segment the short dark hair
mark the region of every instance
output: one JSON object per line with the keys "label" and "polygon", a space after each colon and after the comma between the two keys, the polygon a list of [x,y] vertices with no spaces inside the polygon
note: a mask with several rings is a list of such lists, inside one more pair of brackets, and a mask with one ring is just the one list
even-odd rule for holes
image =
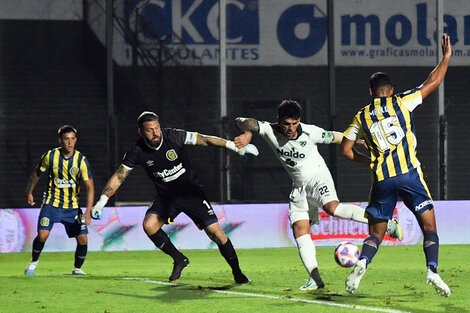
{"label": "short dark hair", "polygon": [[58,137],[61,138],[63,134],[64,134],[71,132],[75,132],[73,133],[77,134],[77,129],[70,125],[62,125],[58,130]]}
{"label": "short dark hair", "polygon": [[284,100],[279,104],[278,109],[278,118],[284,118],[286,117],[296,119],[300,118],[302,110],[301,106],[300,105],[297,101],[293,100]]}
{"label": "short dark hair", "polygon": [[369,82],[370,84],[370,88],[374,94],[381,87],[388,86],[392,86],[392,82],[390,78],[386,73],[382,72],[375,72],[370,78]]}
{"label": "short dark hair", "polygon": [[144,123],[146,122],[153,121],[158,121],[159,119],[158,115],[156,113],[149,111],[143,111],[139,116],[137,120],[139,125],[139,128],[142,128]]}

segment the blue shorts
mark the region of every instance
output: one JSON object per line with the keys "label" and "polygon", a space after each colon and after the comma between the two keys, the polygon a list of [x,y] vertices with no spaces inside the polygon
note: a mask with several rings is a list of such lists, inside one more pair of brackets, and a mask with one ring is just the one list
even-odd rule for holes
{"label": "blue shorts", "polygon": [[425,182],[420,167],[409,172],[381,181],[375,181],[372,187],[369,204],[366,209],[367,214],[375,218],[380,219],[388,220],[392,219],[398,196],[402,198],[405,205],[416,215],[420,215],[424,212],[433,208],[433,202],[429,191]]}
{"label": "blue shorts", "polygon": [[50,231],[52,228],[54,223],[62,223],[64,226],[67,234],[69,238],[75,237],[82,234],[88,234],[88,230],[86,224],[80,224],[77,219],[78,211],[79,209],[65,209],[58,207],[54,207],[49,204],[43,204],[40,213],[38,220],[38,230],[46,230]]}

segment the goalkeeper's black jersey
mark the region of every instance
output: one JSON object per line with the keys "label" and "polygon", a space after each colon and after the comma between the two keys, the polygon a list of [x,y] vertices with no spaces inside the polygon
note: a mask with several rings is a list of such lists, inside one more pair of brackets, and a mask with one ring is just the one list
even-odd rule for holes
{"label": "goalkeeper's black jersey", "polygon": [[188,132],[184,130],[167,128],[162,128],[162,140],[159,148],[153,148],[147,145],[144,138],[140,138],[134,145],[125,155],[122,162],[123,165],[129,168],[133,168],[140,164],[144,168],[147,174],[154,184],[159,196],[174,196],[177,191],[177,196],[182,197],[191,195],[202,190],[198,180],[189,163],[185,156],[185,144]]}

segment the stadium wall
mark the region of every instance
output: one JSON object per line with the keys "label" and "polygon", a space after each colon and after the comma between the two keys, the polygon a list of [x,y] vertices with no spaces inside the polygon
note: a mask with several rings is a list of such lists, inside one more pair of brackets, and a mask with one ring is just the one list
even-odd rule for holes
{"label": "stadium wall", "polygon": [[[102,47],[82,21],[19,20],[0,20],[2,43],[0,47],[0,155],[4,156],[0,165],[0,208],[22,207],[26,205],[24,191],[29,175],[43,153],[56,145],[56,130],[61,124],[70,123],[80,130],[78,149],[89,158],[94,173],[96,190],[100,192],[109,176],[108,167],[109,158],[106,152],[106,96],[104,75],[98,75],[97,69],[103,69]],[[218,83],[218,68],[214,66],[185,66],[148,68],[116,67],[116,113],[119,126],[119,157],[137,138],[135,119],[142,110],[151,109],[161,115],[164,126],[178,127],[210,134],[219,134],[222,126],[230,139],[238,133],[232,121],[237,116],[243,115],[271,121],[275,120],[275,107],[282,99],[291,98],[299,100],[305,108],[304,121],[329,129],[328,87],[327,83],[328,69],[324,66],[232,66],[228,68],[228,118],[223,123],[219,118]],[[464,183],[470,176],[469,149],[466,136],[470,110],[467,87],[470,81],[466,66],[455,66],[451,64],[445,82],[445,104],[448,123],[448,199],[459,200],[470,199],[470,192]],[[244,159],[231,153],[232,203],[286,202],[290,189],[290,179],[261,138],[254,137],[254,141],[260,149],[261,154],[258,158]],[[357,109],[368,102],[367,79],[375,70],[386,70],[398,84],[397,90],[412,88],[426,79],[431,67],[361,67],[336,67],[337,87],[336,130],[342,131],[347,127]],[[418,154],[431,192],[437,199],[438,173],[438,156],[437,107],[435,96],[431,95],[415,113],[418,142]],[[365,201],[368,197],[370,181],[368,169],[339,157],[331,163],[329,147],[320,147],[320,151],[332,170],[337,170],[338,176],[336,183],[340,199],[346,201]],[[220,202],[220,158],[219,149],[191,147],[189,153],[210,200]],[[146,202],[152,199],[154,191],[144,172],[137,168],[116,195],[119,202]],[[46,180],[43,176],[35,192],[36,199],[41,199]]]}
{"label": "stadium wall", "polygon": [[[213,205],[214,209],[219,218],[219,223],[236,247],[241,249],[287,247],[296,246],[289,224],[287,202],[276,204]],[[102,220],[94,221],[88,228],[89,234],[88,251],[107,251],[152,250],[156,249],[144,232],[141,225],[147,207],[108,207],[104,209]],[[9,209],[0,211],[0,253],[31,251],[32,242],[36,236],[36,226],[40,209]],[[470,201],[435,201],[435,206],[437,226],[441,244],[470,244]],[[368,225],[347,220],[343,220],[332,217],[320,210],[318,223],[311,228],[311,236],[317,246],[335,246],[340,242],[346,240],[360,244],[368,234]],[[217,247],[204,233],[197,228],[187,216],[180,214],[175,220],[174,224],[165,225],[163,228],[178,249],[211,249]],[[386,234],[383,245],[412,245],[421,244],[422,234],[413,213],[405,207],[400,201],[395,210],[394,216],[400,219],[404,232],[404,240],[400,242]],[[53,229],[43,251],[75,251],[76,241],[68,238],[63,227],[56,225]],[[364,207],[367,203],[357,203]]]}

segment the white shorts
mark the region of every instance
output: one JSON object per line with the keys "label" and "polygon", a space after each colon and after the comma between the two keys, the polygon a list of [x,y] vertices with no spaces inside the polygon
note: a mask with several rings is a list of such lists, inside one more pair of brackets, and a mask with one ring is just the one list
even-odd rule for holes
{"label": "white shorts", "polygon": [[323,206],[327,203],[333,201],[338,201],[338,199],[334,183],[330,173],[328,171],[319,174],[307,184],[297,187],[293,185],[289,200],[289,216],[291,227],[296,221],[303,220],[309,220],[315,224],[319,222],[318,213],[318,208]]}

